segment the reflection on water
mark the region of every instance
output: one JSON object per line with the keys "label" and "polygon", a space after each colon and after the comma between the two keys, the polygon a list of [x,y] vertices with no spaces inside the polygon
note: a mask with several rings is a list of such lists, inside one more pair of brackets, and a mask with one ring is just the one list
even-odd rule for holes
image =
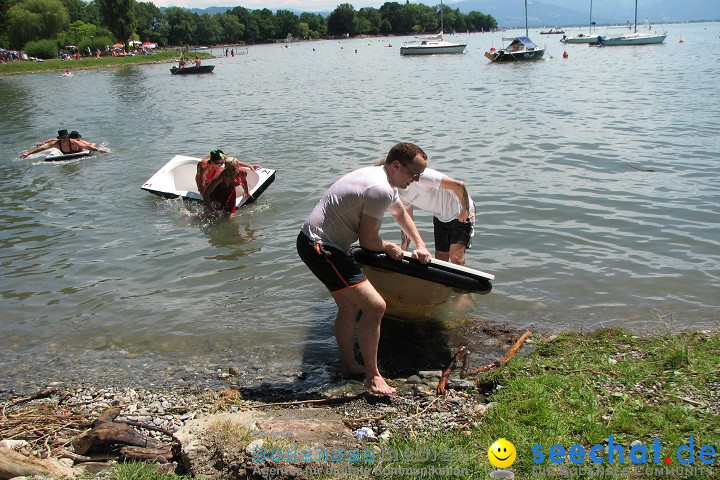
{"label": "reflection on water", "polygon": [[[672,318],[676,328],[710,328],[720,322],[717,292],[720,281],[720,245],[715,228],[720,210],[719,170],[720,94],[706,85],[720,70],[720,51],[709,51],[701,66],[687,52],[687,45],[706,43],[717,24],[670,26],[667,44],[645,48],[598,49],[548,44],[548,59],[528,65],[492,65],[482,55],[502,34],[469,34],[466,55],[404,58],[375,39],[300,43],[287,49],[271,45],[250,47],[248,55],[214,59],[214,74],[179,78],[160,65],[80,71],[70,78],[44,73],[0,78],[0,190],[0,297],[2,302],[0,356],[11,389],[54,378],[92,378],[100,370],[120,383],[134,383],[128,372],[142,371],[147,382],[202,386],[221,384],[216,371],[238,366],[237,385],[316,389],[340,378],[333,329],[336,305],[296,255],[294,244],[300,226],[326,188],[346,172],[372,163],[398,141],[414,141],[428,153],[431,167],[465,181],[478,209],[474,247],[467,252],[469,265],[497,275],[490,295],[471,297],[464,307],[448,303],[436,316],[444,323],[421,326],[385,323],[380,354],[383,368],[403,374],[419,368],[440,369],[459,346],[473,344],[478,359],[493,359],[505,349],[491,336],[526,329],[554,331],[621,325],[641,333],[657,329],[659,319]],[[203,218],[201,205],[161,199],[139,188],[175,154],[202,156],[215,148],[278,171],[277,178],[257,202],[241,209],[233,219],[211,222]],[[86,139],[108,146],[113,152],[57,165],[17,155],[61,128],[80,131]],[[418,225],[425,239],[432,239],[431,217],[416,211]],[[386,240],[399,241],[398,229],[388,217],[381,232]],[[571,49],[567,60],[561,60],[562,48]],[[678,43],[680,28],[687,43]]]}

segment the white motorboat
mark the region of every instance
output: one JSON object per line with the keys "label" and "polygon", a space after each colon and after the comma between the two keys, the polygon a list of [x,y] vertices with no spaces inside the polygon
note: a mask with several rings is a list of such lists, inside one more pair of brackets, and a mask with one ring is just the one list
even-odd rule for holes
{"label": "white motorboat", "polygon": [[507,47],[500,49],[493,47],[488,51],[483,55],[492,62],[504,63],[509,62],[538,60],[542,59],[545,52],[545,47],[539,47],[528,37],[528,21],[527,0],[525,0],[525,11],[526,35],[507,39],[503,36],[503,42],[511,39],[511,43]]}
{"label": "white motorboat", "polygon": [[468,44],[462,42],[458,43],[450,42],[443,39],[444,34],[443,5],[441,0],[440,5],[440,14],[441,26],[440,31],[437,35],[422,37],[418,37],[417,41],[405,42],[401,45],[400,52],[401,55],[423,55],[446,54],[462,54]]}
{"label": "white motorboat", "polygon": [[[202,159],[181,155],[176,155],[155,174],[141,186],[142,189],[154,194],[167,198],[176,198],[181,197],[188,200],[203,202],[202,197],[198,191],[195,179],[198,163]],[[240,207],[251,203],[261,195],[264,191],[275,179],[275,170],[264,168],[255,170],[247,169],[247,184],[250,195],[245,195],[241,186],[236,187],[237,194],[236,207]]]}

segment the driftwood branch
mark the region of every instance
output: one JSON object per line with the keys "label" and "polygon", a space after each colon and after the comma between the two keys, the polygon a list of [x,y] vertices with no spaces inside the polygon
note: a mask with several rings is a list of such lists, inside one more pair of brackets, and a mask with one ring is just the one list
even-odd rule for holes
{"label": "driftwood branch", "polygon": [[446,386],[448,380],[450,376],[457,366],[457,364],[460,360],[462,358],[468,354],[468,349],[464,345],[454,356],[450,364],[443,372],[436,391],[437,395],[444,395]]}
{"label": "driftwood branch", "polygon": [[127,446],[121,448],[119,453],[121,460],[133,460],[157,463],[168,463],[173,457],[173,455],[170,448],[147,448]]}
{"label": "driftwood branch", "polygon": [[147,437],[126,424],[113,422],[122,409],[116,407],[105,410],[93,424],[92,428],[73,439],[72,444],[76,453],[80,455],[84,455],[94,447],[117,444],[144,447],[156,447],[158,443]]}
{"label": "driftwood branch", "polygon": [[32,395],[25,397],[23,397],[12,400],[11,404],[15,405],[37,399],[46,398],[58,392],[56,389],[51,387],[46,387],[46,388]]}
{"label": "driftwood branch", "polygon": [[24,476],[27,477],[38,476],[56,478],[61,478],[66,477],[71,478],[75,478],[75,473],[72,468],[54,459],[40,459],[26,456],[5,447],[0,447],[0,477],[5,479]]}
{"label": "driftwood branch", "polygon": [[531,331],[527,330],[506,354],[502,359],[498,360],[474,370],[466,373],[462,373],[461,376],[463,378],[476,375],[483,372],[493,369],[508,362],[519,350],[525,341],[532,335]]}

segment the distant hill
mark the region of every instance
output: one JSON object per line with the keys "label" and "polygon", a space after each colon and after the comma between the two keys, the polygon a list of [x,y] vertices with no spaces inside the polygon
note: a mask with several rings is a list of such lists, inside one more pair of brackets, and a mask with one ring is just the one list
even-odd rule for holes
{"label": "distant hill", "polygon": [[[653,23],[662,23],[682,21],[720,20],[720,0],[638,0],[638,24],[643,23],[647,19]],[[549,0],[539,1],[533,0],[528,3],[528,22],[531,27],[543,27],[571,25],[585,25],[589,24],[590,0]],[[525,27],[525,0],[464,0],[455,3],[446,2],[450,7],[467,13],[473,10],[492,15],[501,27]],[[621,24],[634,19],[634,0],[592,0],[593,20],[599,24]]]}

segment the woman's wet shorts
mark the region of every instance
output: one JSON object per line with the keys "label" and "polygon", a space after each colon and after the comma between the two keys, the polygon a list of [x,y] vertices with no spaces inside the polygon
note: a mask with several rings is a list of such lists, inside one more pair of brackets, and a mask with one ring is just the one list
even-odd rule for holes
{"label": "woman's wet shorts", "polygon": [[347,288],[353,287],[367,280],[360,268],[354,261],[352,257],[342,250],[328,246],[324,246],[309,239],[304,233],[300,232],[297,238],[297,249],[299,256],[317,278],[327,287],[330,292],[335,292]]}

